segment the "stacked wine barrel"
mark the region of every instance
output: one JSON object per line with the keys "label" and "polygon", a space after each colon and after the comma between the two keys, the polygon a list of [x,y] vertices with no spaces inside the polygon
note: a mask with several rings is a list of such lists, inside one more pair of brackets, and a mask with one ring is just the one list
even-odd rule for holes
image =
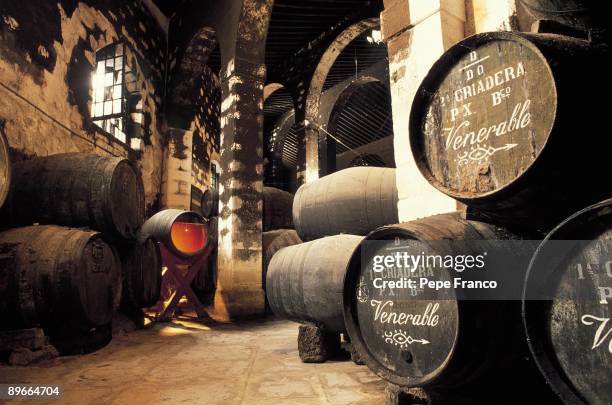
{"label": "stacked wine barrel", "polygon": [[[609,72],[610,67],[607,44],[595,39],[591,41],[556,34],[495,32],[476,35],[456,44],[434,64],[415,97],[409,123],[411,149],[420,172],[437,189],[467,205],[468,218],[479,219],[526,231],[533,231],[548,235],[532,259],[525,282],[523,300],[523,333],[514,338],[529,342],[530,357],[559,398],[566,403],[606,404],[612,402],[612,370],[609,359],[609,297],[612,293],[612,278],[605,272],[612,259],[609,241],[612,183],[592,181],[593,173],[606,173],[612,138],[605,135],[608,125],[606,107],[592,95],[592,89],[607,95],[612,88]],[[602,16],[582,20],[581,13],[594,17],[593,8],[581,1],[565,3],[571,10],[562,9],[561,2],[526,1],[528,8],[579,29],[602,33]],[[384,353],[374,351],[371,356],[373,369],[399,383],[415,385],[414,381],[402,378],[401,368],[392,369],[394,362],[382,357]],[[358,325],[358,308],[347,308],[352,325]],[[574,241],[560,246],[559,240]],[[367,344],[367,335],[361,340]]]}
{"label": "stacked wine barrel", "polygon": [[[612,138],[607,135],[607,106],[591,93],[609,94],[611,87],[607,47],[598,42],[555,34],[494,32],[472,36],[452,47],[435,63],[416,94],[409,121],[411,150],[419,170],[432,186],[467,206],[467,214],[445,214],[398,225],[395,204],[381,204],[385,180],[340,182],[341,172],[298,189],[294,203],[294,224],[303,240],[321,239],[280,250],[272,259],[267,276],[267,294],[273,311],[284,318],[317,325],[334,333],[347,333],[353,346],[370,369],[393,385],[425,388],[435,403],[532,403],[607,404],[612,402],[610,355],[612,348],[609,305],[612,301],[611,210],[612,183],[605,180]],[[460,241],[461,248],[439,254],[471,254],[481,251],[488,241],[503,239],[538,239],[549,234],[540,246],[520,241],[521,248],[504,252],[514,259],[496,263],[497,272],[507,276],[516,291],[523,290],[522,308],[520,299],[467,299],[454,290],[417,299],[408,296],[410,289],[386,295],[372,286],[372,257],[364,254],[369,242],[389,251],[403,241]],[[380,318],[393,319],[411,314],[420,320],[406,329]],[[451,276],[442,272],[429,277],[442,282]],[[531,5],[560,2],[530,1]],[[346,196],[361,195],[357,201]],[[570,243],[559,248],[558,241]]]}
{"label": "stacked wine barrel", "polygon": [[[161,260],[157,243],[149,238],[138,242],[137,236],[144,219],[144,192],[141,176],[136,166],[126,159],[81,153],[66,153],[16,162],[11,167],[12,179],[6,202],[1,214],[4,231],[0,232],[0,271],[4,280],[0,302],[0,316],[4,321],[1,328],[16,329],[40,326],[62,353],[68,354],[94,350],[110,341],[110,325],[114,312],[121,306],[125,308],[145,308],[158,301],[161,278]],[[5,160],[0,158],[0,167],[4,167]]]}
{"label": "stacked wine barrel", "polygon": [[[315,325],[327,334],[346,335],[342,313],[343,280],[348,270],[349,261],[357,250],[364,236],[378,227],[397,222],[397,190],[395,182],[395,169],[372,167],[356,167],[343,170],[304,185],[299,188],[293,201],[293,221],[296,231],[285,231],[281,234],[264,233],[264,256],[268,269],[264,276],[267,301],[272,311],[278,316],[306,324]],[[315,361],[325,361],[324,356]]]}

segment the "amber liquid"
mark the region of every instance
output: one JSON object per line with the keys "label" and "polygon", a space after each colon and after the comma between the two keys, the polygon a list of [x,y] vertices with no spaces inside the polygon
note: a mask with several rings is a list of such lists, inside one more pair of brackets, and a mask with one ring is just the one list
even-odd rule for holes
{"label": "amber liquid", "polygon": [[190,223],[176,222],[172,225],[171,232],[171,239],[174,246],[180,253],[191,255],[198,253],[205,247],[207,240],[207,230],[205,225],[200,223]]}

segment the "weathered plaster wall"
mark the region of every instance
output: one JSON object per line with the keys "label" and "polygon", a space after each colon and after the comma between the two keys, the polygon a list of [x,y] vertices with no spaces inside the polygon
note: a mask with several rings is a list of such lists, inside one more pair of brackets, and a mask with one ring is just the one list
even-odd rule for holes
{"label": "weathered plaster wall", "polygon": [[[0,6],[0,116],[6,119],[6,131],[14,156],[20,157],[79,151],[130,157],[137,162],[143,174],[147,204],[150,212],[158,206],[161,178],[162,139],[160,129],[160,115],[163,96],[163,84],[165,60],[165,36],[152,17],[137,1],[102,0],[77,2],[73,0],[51,1],[3,1]],[[95,62],[95,51],[118,40],[123,41],[129,50],[129,63],[136,72],[137,82],[142,98],[142,150],[136,153],[95,126],[90,119],[91,77]]]}
{"label": "weathered plaster wall", "polygon": [[[219,160],[220,123],[219,119],[220,115],[221,93],[219,77],[204,63],[199,67],[198,80],[190,79],[190,87],[181,84],[181,99],[177,100],[176,88],[170,89],[173,96],[169,102],[173,104],[168,109],[168,122],[180,127],[170,126],[168,130],[168,147],[165,158],[163,187],[164,192],[163,207],[188,209],[192,208],[192,198],[198,200],[204,191],[211,188],[212,178],[211,163]],[[173,115],[178,109],[181,113],[178,117]],[[177,82],[181,77],[177,75]]]}
{"label": "weathered plaster wall", "polygon": [[420,84],[432,65],[444,51],[465,36],[465,7],[464,0],[440,0],[424,2],[417,0],[385,0],[385,9],[381,15],[381,24],[383,36],[388,46],[393,119],[395,160],[397,167],[398,204],[399,220],[407,221],[439,213],[454,211],[457,206],[455,201],[436,190],[423,177],[418,169],[410,152],[408,122],[413,98]]}

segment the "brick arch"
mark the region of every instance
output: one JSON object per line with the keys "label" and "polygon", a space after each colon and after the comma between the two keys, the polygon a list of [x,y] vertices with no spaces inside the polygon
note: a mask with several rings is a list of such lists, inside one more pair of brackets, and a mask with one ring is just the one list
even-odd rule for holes
{"label": "brick arch", "polygon": [[318,120],[319,105],[325,81],[335,61],[345,48],[354,40],[366,31],[381,27],[379,18],[370,18],[358,22],[352,25],[343,31],[326,50],[321,58],[313,75],[311,80],[306,99],[306,104],[305,115],[307,120]]}

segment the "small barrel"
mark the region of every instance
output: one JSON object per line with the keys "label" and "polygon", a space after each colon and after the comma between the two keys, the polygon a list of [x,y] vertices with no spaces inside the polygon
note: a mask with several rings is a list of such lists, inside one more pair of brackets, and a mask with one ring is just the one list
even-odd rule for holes
{"label": "small barrel", "polygon": [[296,193],[293,206],[293,221],[297,232],[303,240],[310,240],[325,236],[343,233],[355,235],[365,235],[378,227],[398,222],[396,175],[395,169],[372,167],[354,167],[337,172],[301,186]]}
{"label": "small barrel", "polygon": [[8,142],[5,136],[1,127],[0,128],[0,207],[1,209],[7,197],[10,188],[11,180],[11,162],[9,152],[9,147]]}
{"label": "small barrel", "polygon": [[30,160],[18,162],[13,165],[13,179],[5,216],[9,225],[53,224],[78,227],[87,227],[122,239],[133,240],[144,219],[144,191],[142,179],[138,170],[130,161],[126,159],[81,153],[68,153],[36,158]]}
{"label": "small barrel", "polygon": [[191,257],[196,256],[204,250],[209,242],[208,237],[208,229],[204,220],[198,213],[176,209],[167,209],[157,213],[144,223],[139,233],[139,240],[142,241],[146,238],[151,237],[155,240],[161,243],[173,253],[181,257]]}
{"label": "small barrel", "polygon": [[218,216],[219,212],[219,197],[218,190],[214,189],[209,189],[204,192],[202,196],[201,204],[201,208],[202,214],[205,218],[210,218]]}
{"label": "small barrel", "polygon": [[266,294],[272,312],[282,318],[304,323],[313,323],[323,327],[330,332],[343,333],[345,330],[342,312],[342,301],[343,281],[351,258],[364,237],[352,235],[336,235],[297,245],[286,247],[278,251],[271,259],[266,278]]}
{"label": "small barrel", "polygon": [[585,32],[590,32],[596,35],[605,33],[609,34],[610,26],[610,21],[606,2],[590,0],[521,0],[520,2],[535,19],[555,21]]}
{"label": "small barrel", "polygon": [[116,251],[105,241],[100,233],[56,226],[48,225],[11,229],[0,234],[0,279],[5,280],[0,286],[0,316],[3,328],[26,328],[41,324],[45,326],[70,325],[86,328],[100,326],[110,323],[114,312],[119,306],[122,291],[120,262]]}
{"label": "small barrel", "polygon": [[141,242],[136,242],[128,244],[119,248],[122,268],[123,282],[122,307],[129,308],[147,308],[152,306],[159,300],[161,287],[162,271],[162,263],[161,256],[158,244],[152,237],[147,237]]}
{"label": "small barrel", "polygon": [[267,272],[270,262],[275,253],[285,247],[301,244],[302,240],[298,236],[296,231],[292,229],[279,229],[262,233],[263,267],[263,275],[262,280],[264,291],[266,287],[265,285]]}
{"label": "small barrel", "polygon": [[292,209],[294,196],[290,193],[273,187],[264,187],[263,196],[263,232],[278,229],[289,229],[293,228]]}
{"label": "small barrel", "polygon": [[593,89],[607,95],[611,87],[604,50],[586,41],[558,35],[509,32],[490,32],[469,37],[451,48],[436,62],[420,86],[414,100],[409,121],[411,149],[418,167],[427,180],[437,189],[492,218],[505,223],[526,223],[537,229],[549,229],[576,210],[612,195],[612,182],[602,182],[593,188],[591,179],[594,174],[607,172],[612,137],[601,136],[601,129],[608,126],[606,108],[592,93]]}
{"label": "small barrel", "polygon": [[[409,387],[425,387],[433,392],[453,392],[473,397],[471,403],[495,403],[490,399],[494,388],[507,387],[510,392],[509,381],[526,389],[535,380],[523,381],[525,375],[538,375],[533,364],[523,364],[527,351],[520,326],[520,301],[496,300],[497,291],[486,292],[478,289],[471,293],[453,288],[457,276],[464,280],[473,277],[488,277],[487,273],[494,267],[502,274],[507,274],[520,287],[527,264],[534,249],[518,245],[510,239],[506,257],[494,255],[492,251],[505,247],[497,240],[515,237],[504,229],[487,224],[468,220],[456,213],[438,215],[402,224],[383,227],[371,233],[363,242],[358,254],[353,257],[344,285],[344,311],[346,328],[354,347],[369,368],[381,377],[394,384]],[[451,268],[442,268],[421,264],[412,272],[404,267],[389,267],[379,273],[375,266],[376,256],[401,255],[406,253],[414,257],[430,254],[442,257],[482,257],[487,270],[466,270],[460,273]],[[429,280],[450,283],[450,288],[424,290],[418,287],[381,285],[381,280],[396,283],[411,279],[418,285],[423,277]],[[519,369],[521,377],[507,377]]]}
{"label": "small barrel", "polygon": [[523,297],[523,321],[530,349],[544,377],[565,404],[612,404],[612,309],[612,209],[612,198],[579,211],[563,222],[550,233],[541,244],[533,258],[525,282]]}

